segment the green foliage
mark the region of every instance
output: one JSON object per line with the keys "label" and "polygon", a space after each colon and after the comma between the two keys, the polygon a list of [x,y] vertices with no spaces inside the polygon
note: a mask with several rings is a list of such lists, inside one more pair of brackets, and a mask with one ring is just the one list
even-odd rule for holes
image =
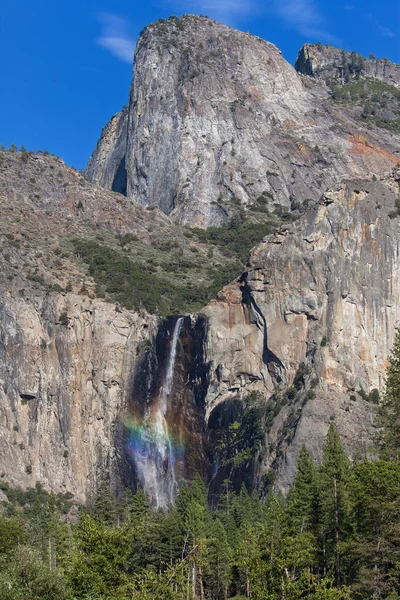
{"label": "green foliage", "polygon": [[228,226],[218,227],[211,227],[207,229],[194,229],[192,230],[202,242],[218,246],[221,251],[225,256],[232,257],[236,257],[242,265],[245,265],[248,259],[249,250],[258,243],[267,235],[274,232],[279,224],[276,218],[265,222],[256,223],[252,223],[247,220],[243,211],[240,211],[231,221]]}
{"label": "green foliage", "polygon": [[240,405],[236,420],[229,424],[227,428],[217,430],[216,435],[215,447],[222,465],[226,466],[230,465],[234,467],[238,467],[250,460],[260,448],[263,438],[262,420],[266,411],[266,405],[264,397],[260,392],[252,392],[243,399]]}
{"label": "green foliage", "polygon": [[62,514],[67,514],[72,506],[71,501],[73,497],[70,493],[58,494],[48,493],[38,482],[35,488],[28,488],[26,491],[19,488],[12,488],[6,481],[1,481],[0,485],[0,489],[6,496],[10,504],[7,505],[7,510],[9,514],[19,514],[22,507],[27,515],[32,514],[40,507],[50,506],[53,507]]}
{"label": "green foliage", "polygon": [[400,331],[396,330],[394,345],[389,360],[389,365],[387,371],[385,392],[379,406],[378,423],[381,429],[380,434],[380,444],[383,455],[399,463],[400,463]]}
{"label": "green foliage", "polygon": [[[241,272],[237,265],[229,264],[213,273],[213,280],[207,284],[197,284],[192,282],[184,283],[175,283],[165,274],[149,262],[144,263],[133,260],[121,251],[110,247],[102,246],[95,241],[74,240],[75,253],[88,265],[90,274],[103,289],[117,302],[129,309],[136,309],[145,308],[150,312],[163,315],[195,312],[205,305],[217,292],[224,285],[225,285]],[[182,267],[181,263],[177,262],[170,265],[173,271]]]}
{"label": "green foliage", "polygon": [[315,523],[315,517],[314,510],[315,506],[317,489],[317,471],[316,466],[309,453],[306,447],[302,446],[298,459],[297,466],[297,474],[288,496],[288,507],[293,529],[298,532],[308,531],[312,531]]}
{"label": "green foliage", "polygon": [[324,461],[320,470],[318,483],[319,493],[319,508],[321,512],[320,525],[320,532],[324,547],[324,559],[327,568],[334,572],[336,584],[340,587],[342,580],[342,555],[343,542],[348,540],[353,532],[353,527],[351,509],[351,504],[349,500],[349,492],[350,466],[348,458],[343,448],[338,434],[333,424],[331,424],[328,431],[327,441],[324,450]]}
{"label": "green foliage", "polygon": [[116,515],[115,503],[110,486],[106,483],[102,481],[97,491],[96,496],[92,505],[88,511],[92,519],[97,521],[106,525],[113,525],[116,521],[117,513]]}
{"label": "green foliage", "polygon": [[400,465],[387,460],[366,461],[350,466],[335,428],[330,426],[322,464],[316,464],[304,446],[300,452],[295,481],[287,498],[271,492],[262,504],[256,494],[250,496],[243,485],[238,495],[231,492],[227,481],[217,510],[209,510],[206,486],[198,475],[190,485],[182,485],[175,506],[166,513],[151,508],[142,489],[135,494],[127,490],[119,502],[113,497],[108,486],[102,484],[92,506],[81,512],[77,525],[66,525],[61,518],[63,498],[48,494],[39,486],[26,492],[11,489],[3,482],[2,488],[11,502],[7,515],[0,520],[0,588],[6,600],[128,600],[133,597],[145,600],[185,600],[189,597],[210,600],[248,597],[272,600],[308,598],[315,600],[346,600],[395,598],[399,591],[400,547],[398,543],[400,527]]}
{"label": "green foliage", "polygon": [[362,387],[358,391],[358,393],[364,401],[370,402],[378,405],[380,397],[379,390],[375,389],[371,390],[368,395]]}
{"label": "green foliage", "polygon": [[39,553],[35,550],[26,546],[19,546],[5,558],[0,558],[0,582],[1,596],[2,600],[73,600],[61,570],[52,570],[41,558]]}
{"label": "green foliage", "polygon": [[59,317],[59,323],[64,327],[68,327],[69,323],[69,317],[68,317],[66,312],[65,311],[61,313]]}
{"label": "green foliage", "polygon": [[15,518],[0,518],[0,555],[10,552],[16,547],[26,541],[27,535],[20,521]]}
{"label": "green foliage", "polygon": [[128,527],[107,527],[104,522],[96,521],[86,514],[81,517],[75,536],[75,548],[70,561],[67,566],[69,579],[71,583],[74,594],[80,598],[93,597],[110,597],[120,588],[128,583],[127,563],[131,550],[132,535]]}
{"label": "green foliage", "polygon": [[367,122],[392,131],[396,133],[400,132],[400,90],[394,86],[380,80],[363,78],[362,80],[345,82],[345,85],[334,85],[332,88],[332,98],[335,102],[350,103],[363,107],[360,115],[361,119]]}

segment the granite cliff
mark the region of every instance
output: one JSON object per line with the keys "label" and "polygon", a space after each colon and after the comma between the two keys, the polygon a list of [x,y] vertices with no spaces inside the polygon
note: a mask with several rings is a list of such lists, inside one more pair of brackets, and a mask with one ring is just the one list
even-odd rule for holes
{"label": "granite cliff", "polygon": [[261,204],[271,210],[276,204],[288,208],[309,198],[317,200],[324,191],[346,178],[388,174],[398,158],[398,137],[385,130],[370,130],[357,120],[348,107],[338,111],[326,86],[300,76],[274,45],[252,35],[237,31],[206,18],[187,15],[179,19],[161,20],[146,28],[139,39],[135,55],[134,72],[128,111],[116,115],[106,127],[88,166],[88,178],[95,183],[122,192],[139,203],[158,206],[176,222],[201,227],[226,223],[232,215],[228,201],[237,197],[245,206]]}
{"label": "granite cliff", "polygon": [[354,181],[345,183],[323,195],[320,201],[292,226],[267,238],[251,252],[248,269],[238,281],[226,288],[202,311],[209,319],[208,356],[211,361],[211,383],[207,398],[207,418],[223,404],[251,390],[262,390],[277,409],[267,435],[269,451],[264,454],[258,477],[272,465],[278,469],[278,485],[286,491],[293,477],[297,453],[304,442],[319,459],[330,421],[335,423],[350,454],[366,454],[371,448],[375,390],[383,390],[386,364],[399,318],[399,230],[397,206],[400,200],[399,176],[394,177],[380,182]]}
{"label": "granite cliff", "polygon": [[[288,490],[301,444],[305,443],[319,460],[329,423],[335,423],[351,456],[371,452],[375,404],[383,387],[385,365],[399,317],[399,136],[395,130],[361,118],[351,103],[338,107],[325,81],[295,72],[272,44],[201,17],[186,16],[149,25],[138,42],[130,104],[107,125],[88,166],[88,180],[54,156],[0,151],[1,236],[0,321],[0,476],[12,485],[26,487],[38,482],[57,492],[72,492],[79,503],[88,500],[103,479],[117,492],[142,480],[144,467],[153,475],[148,491],[155,503],[165,507],[181,482],[200,470],[215,493],[226,476],[264,493],[273,480],[281,490]],[[219,457],[218,436],[240,417],[252,397],[260,416],[262,435],[242,439],[235,457]],[[243,235],[258,234],[245,266],[242,258]]]}

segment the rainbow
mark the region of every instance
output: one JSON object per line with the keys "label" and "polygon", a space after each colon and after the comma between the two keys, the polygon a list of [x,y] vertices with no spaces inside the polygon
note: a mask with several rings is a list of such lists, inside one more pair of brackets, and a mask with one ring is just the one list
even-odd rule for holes
{"label": "rainbow", "polygon": [[174,503],[179,487],[179,473],[184,470],[185,445],[182,431],[179,436],[174,434],[176,427],[168,422],[168,416],[170,407],[176,357],[179,338],[184,322],[184,317],[179,317],[175,322],[162,385],[157,396],[149,406],[143,418],[139,419],[133,415],[125,419],[125,426],[128,433],[127,440],[127,452],[134,462],[138,481],[148,495],[151,502],[158,507],[166,508]]}
{"label": "rainbow", "polygon": [[128,434],[126,445],[126,450],[135,462],[138,458],[145,459],[153,455],[157,448],[168,448],[172,454],[171,459],[175,462],[184,462],[186,446],[181,432],[178,436],[172,434],[170,425],[163,428],[158,427],[154,419],[149,418],[139,419],[136,417],[130,416],[124,419],[124,424]]}

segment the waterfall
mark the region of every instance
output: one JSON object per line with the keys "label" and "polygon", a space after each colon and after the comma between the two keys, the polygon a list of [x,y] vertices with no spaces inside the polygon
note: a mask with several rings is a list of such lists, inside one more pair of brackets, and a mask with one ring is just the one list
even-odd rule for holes
{"label": "waterfall", "polygon": [[176,320],[173,331],[169,353],[161,388],[157,398],[147,408],[143,422],[136,426],[136,432],[131,447],[139,481],[148,495],[152,503],[157,507],[165,508],[172,504],[175,500],[178,489],[176,477],[176,445],[169,429],[167,420],[174,375],[178,341],[185,319],[181,317]]}

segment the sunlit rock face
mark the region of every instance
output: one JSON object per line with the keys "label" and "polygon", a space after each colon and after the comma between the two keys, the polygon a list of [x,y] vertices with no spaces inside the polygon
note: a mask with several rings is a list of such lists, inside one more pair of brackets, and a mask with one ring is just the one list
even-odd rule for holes
{"label": "sunlit rock face", "polygon": [[[260,473],[265,472],[273,465],[278,468],[278,486],[286,491],[293,478],[296,458],[302,444],[306,444],[316,458],[320,458],[329,422],[336,424],[351,455],[364,454],[371,448],[374,407],[356,392],[363,390],[368,394],[375,388],[382,390],[387,361],[400,315],[398,300],[400,292],[400,234],[396,203],[400,199],[398,181],[395,177],[384,182],[353,181],[342,185],[327,194],[301,219],[291,226],[268,238],[252,251],[247,273],[239,281],[224,289],[217,300],[211,302],[203,311],[209,319],[209,332],[206,355],[210,362],[210,385],[207,398],[207,418],[224,402],[253,390],[263,390],[268,399],[277,391],[290,389],[301,364],[306,366],[305,386],[309,389],[312,381],[313,393],[299,404],[294,401],[284,406],[277,416],[266,440],[275,447],[266,457]],[[289,442],[281,434],[289,421],[292,431]]]}
{"label": "sunlit rock face", "polygon": [[[155,328],[156,320],[149,315],[145,318],[134,313],[116,312],[114,306],[72,294],[47,296],[43,295],[28,299],[16,298],[6,294],[1,301],[0,340],[0,461],[2,477],[13,486],[34,486],[37,481],[55,492],[71,492],[79,503],[86,501],[104,479],[110,481],[115,490],[120,486],[119,466],[120,462],[117,440],[121,413],[132,373],[144,342]],[[65,320],[61,325],[59,315],[65,313]]]}
{"label": "sunlit rock face", "polygon": [[[301,397],[282,403],[265,433],[263,451],[255,455],[255,461],[232,473],[232,481],[264,490],[265,477],[273,466],[277,474],[276,485],[285,492],[293,479],[295,463],[301,444],[306,443],[315,458],[320,459],[329,422],[335,423],[351,456],[369,453],[373,437],[374,405],[357,392],[383,388],[386,362],[399,318],[399,274],[400,232],[396,204],[400,199],[397,173],[383,181],[353,181],[329,191],[297,221],[265,239],[252,250],[246,272],[224,289],[198,315],[161,319],[144,312],[128,311],[108,303],[72,293],[47,293],[37,290],[27,298],[1,287],[0,356],[0,472],[12,485],[31,486],[40,480],[47,489],[72,492],[78,501],[87,501],[103,479],[110,481],[115,491],[143,484],[157,506],[168,506],[182,482],[190,480],[197,471],[214,484],[225,477],[209,443],[214,427],[228,427],[237,416],[237,403],[251,391],[261,392],[268,406],[278,394],[285,395],[303,368]],[[154,425],[160,436],[145,435]],[[142,468],[138,456],[148,461],[149,468]]]}
{"label": "sunlit rock face", "polygon": [[[296,70],[300,73],[313,77],[318,78],[330,83],[343,83],[345,74],[350,80],[358,78],[370,78],[379,80],[400,88],[400,65],[392,62],[386,58],[363,58],[359,55],[341,50],[330,45],[314,44],[305,44],[299,52],[295,65]],[[344,74],[344,67],[347,62],[348,68]]]}
{"label": "sunlit rock face", "polygon": [[[351,456],[369,453],[373,436],[374,405],[364,399],[375,388],[382,390],[387,357],[399,317],[399,175],[389,176],[399,161],[399,137],[387,130],[364,130],[349,108],[334,106],[324,81],[296,73],[272,44],[201,17],[188,16],[150,25],[139,39],[129,105],[106,126],[88,168],[89,182],[55,158],[8,153],[0,165],[2,210],[0,220],[2,238],[0,292],[0,476],[14,486],[30,487],[38,481],[55,492],[72,492],[79,503],[89,500],[102,480],[110,482],[115,493],[142,483],[155,505],[166,507],[173,501],[180,484],[200,472],[208,482],[220,482],[229,474],[218,466],[211,441],[216,427],[228,428],[240,413],[240,404],[250,391],[260,392],[267,407],[276,402],[273,417],[264,431],[263,450],[230,477],[237,488],[242,482],[263,492],[271,467],[277,472],[276,486],[286,492],[292,480],[299,448],[305,442],[316,459],[320,459],[329,423],[335,423]],[[151,232],[158,229],[176,237],[178,229],[164,213],[181,223],[203,227],[228,221],[234,213],[228,201],[235,196],[244,208],[256,202],[271,211],[278,205],[289,208],[308,199],[306,213],[252,249],[247,268],[197,315],[174,315],[164,320],[141,309],[134,312],[94,297],[97,285],[71,248],[71,237],[93,238],[113,246],[121,236],[132,235],[151,245]],[[162,210],[145,210],[138,204],[159,206]],[[298,378],[300,393],[290,390]]]}
{"label": "sunlit rock face", "polygon": [[157,21],[144,30],[137,45],[129,108],[113,118],[105,128],[88,166],[88,178],[102,186],[122,191],[126,182],[126,194],[141,204],[156,205],[178,222],[199,227],[222,224],[231,218],[230,198],[239,198],[244,206],[261,202],[272,211],[276,204],[288,208],[309,198],[317,200],[324,191],[346,178],[389,174],[398,157],[399,138],[389,131],[364,129],[349,108],[341,107],[339,111],[331,102],[329,90],[322,82],[300,76],[274,45],[259,38],[233,29],[206,18],[187,15],[180,18]]}

